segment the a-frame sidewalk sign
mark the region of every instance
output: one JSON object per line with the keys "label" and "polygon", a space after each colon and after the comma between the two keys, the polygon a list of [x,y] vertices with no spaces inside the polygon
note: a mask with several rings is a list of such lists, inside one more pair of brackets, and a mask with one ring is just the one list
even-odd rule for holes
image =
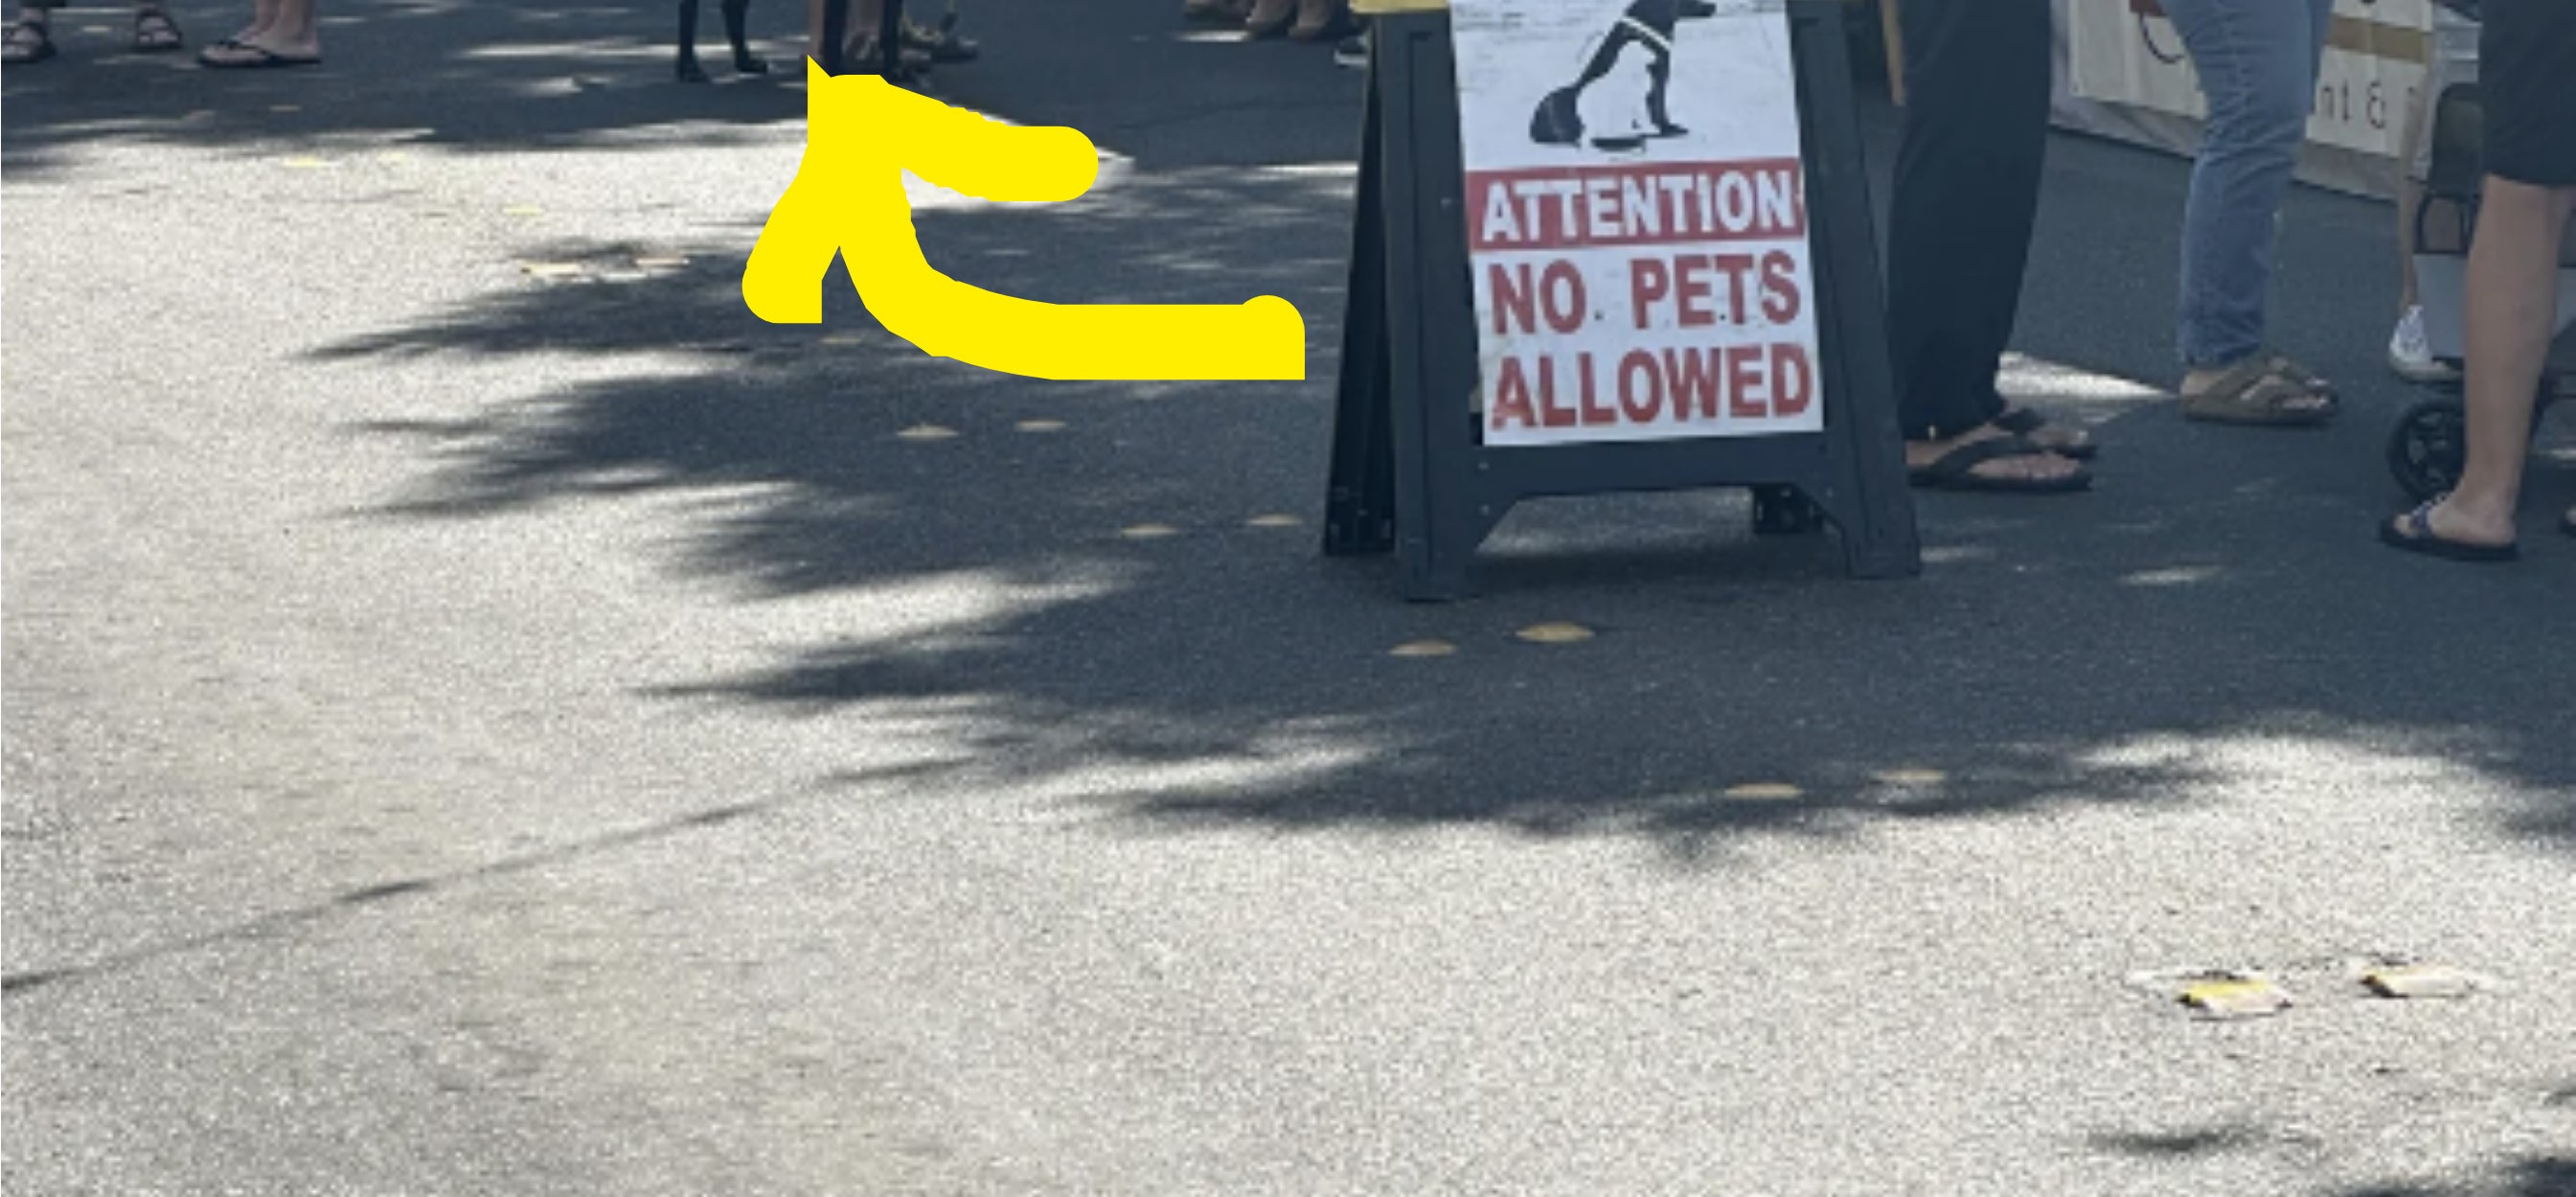
{"label": "a-frame sidewalk sign", "polygon": [[[1753,489],[1756,531],[1839,531],[1848,572],[1862,578],[1904,577],[1921,566],[1886,353],[1881,285],[1839,0],[1354,0],[1374,21],[1323,548],[1331,556],[1396,553],[1404,597],[1432,601],[1469,595],[1475,550],[1522,498],[1731,486]],[[1569,44],[1595,55],[1570,84],[1523,46],[1559,39],[1608,5],[1609,33]],[[1731,20],[1753,40],[1694,63],[1682,55]],[[1731,114],[1769,104],[1778,128],[1745,130]],[[1745,65],[1746,45],[1778,59],[1769,73]],[[1642,61],[1624,98],[1614,67]],[[1549,63],[1568,61],[1569,49],[1541,45]],[[1795,147],[1766,157],[1750,142]]]}

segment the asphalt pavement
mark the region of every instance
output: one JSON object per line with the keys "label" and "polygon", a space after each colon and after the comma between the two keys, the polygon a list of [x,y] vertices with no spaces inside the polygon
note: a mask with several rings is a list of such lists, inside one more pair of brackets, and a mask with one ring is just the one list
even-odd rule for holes
{"label": "asphalt pavement", "polygon": [[[918,224],[933,264],[991,289],[1056,302],[1296,302],[1313,348],[1303,383],[1047,384],[930,359],[880,329],[834,270],[822,329],[758,324],[739,300],[740,265],[802,147],[796,76],[672,83],[662,5],[332,3],[322,67],[223,74],[122,50],[122,9],[62,13],[62,57],[0,80],[0,508],[5,508],[5,1188],[23,1194],[1982,1193],[2544,1197],[2576,1188],[2576,544],[2546,530],[2576,495],[2569,423],[2537,455],[2522,564],[2465,569],[2381,549],[2371,523],[2399,503],[2379,442],[2417,392],[2381,367],[2395,281],[2387,206],[2303,189],[2286,208],[2274,338],[2344,385],[2348,414],[2322,432],[2186,425],[2165,392],[2183,162],[2072,136],[2055,141],[2011,388],[2104,439],[2096,492],[2057,500],[1925,495],[1922,578],[1848,581],[1829,540],[1752,538],[1740,493],[1559,499],[1516,512],[1487,550],[1475,601],[1404,604],[1390,566],[1318,553],[1361,79],[1312,49],[1188,30],[1164,0],[968,0],[986,60],[938,73],[941,98],[1020,123],[1075,125],[1106,155],[1095,193],[1065,206],[999,206],[923,189]],[[2269,1018],[2197,1020],[2173,999],[2199,969],[2266,973],[2295,1003]],[[2358,974],[2398,958],[2468,970],[2482,983],[2460,999],[2373,998]],[[783,65],[802,10],[770,2],[751,21]],[[226,32],[227,9],[182,3],[192,45]],[[1865,129],[1882,180],[1895,117],[1873,100]],[[1560,621],[1592,635],[1543,645],[1516,633]]]}

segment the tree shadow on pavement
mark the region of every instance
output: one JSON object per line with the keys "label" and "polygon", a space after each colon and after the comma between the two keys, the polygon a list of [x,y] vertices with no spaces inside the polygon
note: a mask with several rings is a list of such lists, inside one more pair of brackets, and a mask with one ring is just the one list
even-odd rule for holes
{"label": "tree shadow on pavement", "polygon": [[[1931,495],[1922,505],[1930,574],[1901,584],[1843,582],[1826,542],[1754,540],[1732,492],[1538,503],[1512,516],[1482,562],[1489,598],[1444,609],[1397,602],[1386,562],[1324,561],[1316,550],[1347,231],[1357,80],[1308,47],[1217,45],[1177,29],[1168,4],[991,5],[987,64],[942,74],[940,95],[1014,119],[1082,127],[1129,168],[1074,205],[926,210],[918,217],[933,264],[982,286],[1052,302],[1228,302],[1279,293],[1307,316],[1311,369],[1304,384],[1051,384],[986,374],[895,343],[832,275],[823,330],[761,325],[742,309],[736,276],[758,212],[712,212],[687,266],[640,267],[638,245],[598,235],[531,247],[553,267],[438,314],[322,348],[315,357],[421,369],[585,358],[587,382],[542,381],[455,413],[381,418],[361,431],[417,441],[431,471],[386,514],[419,520],[490,516],[600,494],[692,496],[673,568],[739,585],[748,599],[831,592],[870,601],[887,617],[738,676],[637,679],[651,694],[772,709],[901,714],[949,746],[960,779],[1063,780],[1156,823],[1312,828],[1488,823],[1543,834],[1631,830],[1697,855],[1753,829],[1839,834],[1874,822],[2036,810],[2073,803],[2180,803],[2247,776],[2297,785],[2324,753],[2369,773],[2497,791],[2501,825],[2536,842],[2576,849],[2576,744],[2568,736],[2563,554],[2484,574],[2398,559],[2368,543],[2369,520],[2390,501],[2367,426],[2307,439],[2207,434],[2135,395],[2071,406],[2113,445],[2100,494],[2048,503]],[[476,6],[378,0],[333,8],[324,69],[227,75],[131,54],[85,62],[111,34],[67,36],[63,60],[7,76],[5,163],[13,182],[58,178],[93,148],[226,147],[325,134],[422,139],[460,153],[707,148],[793,136],[803,99],[780,81],[698,88],[669,83],[662,4]],[[2035,353],[2101,374],[2147,377],[2163,353],[2161,321],[2137,321],[2169,286],[2172,222],[2129,219],[2135,197],[2179,194],[2174,162],[2061,141],[2023,322]],[[2300,200],[2325,216],[2285,242],[2284,259],[2341,281],[2312,321],[2360,330],[2379,321],[2357,210]],[[1515,630],[1561,619],[1598,633],[1577,645],[1524,644]],[[794,14],[755,5],[755,29],[792,54]],[[180,7],[195,44],[223,29],[224,8]],[[1893,123],[1881,110],[1869,128],[1882,168]],[[1425,639],[1454,646],[1450,656],[1389,656]]]}
{"label": "tree shadow on pavement", "polygon": [[[650,280],[526,286],[429,322],[329,348],[325,357],[687,354],[687,366],[516,398],[462,423],[390,422],[373,430],[420,438],[441,465],[395,512],[433,518],[498,513],[603,491],[707,494],[674,565],[762,598],[831,591],[882,603],[888,618],[744,675],[641,683],[663,697],[878,717],[933,737],[958,785],[1021,785],[1094,799],[1157,825],[1325,828],[1488,824],[1535,834],[1633,833],[1697,859],[1752,831],[1839,836],[1877,823],[2033,811],[2066,804],[2187,804],[2218,783],[2306,784],[2327,755],[2363,777],[2488,788],[2517,796],[2499,815],[2515,833],[2576,850],[2576,753],[2561,704],[2495,678],[2564,678],[2570,650],[2538,630],[2559,616],[2566,561],[2488,575],[2419,568],[2367,543],[2374,496],[2352,467],[2224,442],[2168,463],[2163,413],[2114,405],[2095,415],[2132,465],[2107,464],[2109,493],[2053,503],[1934,496],[1924,505],[1931,573],[1911,583],[1844,582],[1826,541],[1751,539],[1737,495],[1631,496],[1536,505],[1514,516],[1485,558],[1486,599],[1442,608],[1399,603],[1386,563],[1322,560],[1316,548],[1349,180],[1325,172],[1182,170],[1143,173],[1065,210],[925,211],[920,226],[934,264],[984,287],[1059,302],[1225,302],[1282,293],[1306,313],[1313,360],[1305,384],[1052,384],[987,374],[895,343],[832,273],[823,329],[762,326],[743,315],[730,259]],[[1522,643],[1515,631],[1551,619],[1584,624],[1596,637],[1566,647]],[[615,263],[626,247],[563,245],[561,258]],[[1455,646],[1447,657],[1389,656],[1421,639]]]}
{"label": "tree shadow on pavement", "polygon": [[2576,1197],[2576,1156],[2530,1156],[2514,1162],[2500,1177],[2489,1183],[2468,1187],[2399,1183],[2366,1186],[2341,1193],[2337,1197]]}

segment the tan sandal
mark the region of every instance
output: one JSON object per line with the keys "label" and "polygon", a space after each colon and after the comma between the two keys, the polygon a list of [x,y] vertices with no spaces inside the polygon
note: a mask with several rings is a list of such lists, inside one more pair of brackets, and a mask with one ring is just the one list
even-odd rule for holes
{"label": "tan sandal", "polygon": [[2336,390],[2331,382],[2308,368],[2303,364],[2278,351],[2266,350],[2263,357],[2276,373],[2299,382],[2315,394],[2331,399],[2336,396]]}
{"label": "tan sandal", "polygon": [[2228,367],[2202,391],[2181,395],[2181,410],[2187,419],[2216,423],[2268,426],[2317,426],[2335,417],[2340,406],[2330,390],[2320,391],[2307,373],[2278,355],[2257,354]]}

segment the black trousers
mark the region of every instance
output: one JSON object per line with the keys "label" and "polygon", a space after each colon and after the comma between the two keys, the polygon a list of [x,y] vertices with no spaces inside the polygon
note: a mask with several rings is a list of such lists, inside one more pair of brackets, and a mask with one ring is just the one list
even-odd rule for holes
{"label": "black trousers", "polygon": [[2576,4],[2564,0],[2488,0],[2483,6],[2480,48],[2484,123],[2483,163],[2487,173],[2532,186],[2556,188],[2576,186]]}
{"label": "black trousers", "polygon": [[1894,178],[1888,252],[1888,326],[1901,418],[1907,439],[1940,439],[1970,430],[2005,410],[1995,385],[2000,358],[2013,330],[2036,212],[2047,135],[2051,82],[2051,17],[2049,0],[1904,0],[1901,10],[1908,96]]}

